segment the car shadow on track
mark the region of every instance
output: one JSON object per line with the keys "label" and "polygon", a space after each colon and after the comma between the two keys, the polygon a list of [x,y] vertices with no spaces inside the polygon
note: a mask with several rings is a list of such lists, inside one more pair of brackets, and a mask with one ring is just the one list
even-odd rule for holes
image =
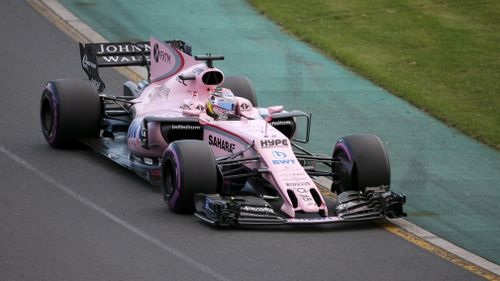
{"label": "car shadow on track", "polygon": [[380,228],[376,223],[370,222],[356,222],[336,223],[332,224],[310,225],[277,225],[255,226],[232,226],[224,227],[208,225],[202,221],[196,219],[195,223],[202,224],[216,231],[233,231],[256,232],[279,232],[283,231],[300,233],[305,232],[343,232],[362,231],[370,229],[375,229]]}

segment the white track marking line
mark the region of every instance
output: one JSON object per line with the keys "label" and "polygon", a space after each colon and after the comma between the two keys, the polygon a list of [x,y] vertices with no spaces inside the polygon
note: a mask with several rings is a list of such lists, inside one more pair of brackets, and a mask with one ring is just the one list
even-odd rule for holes
{"label": "white track marking line", "polygon": [[218,273],[209,267],[193,259],[184,253],[174,248],[151,236],[137,228],[100,206],[75,192],[65,185],[59,182],[35,167],[13,152],[0,145],[0,151],[15,162],[27,170],[39,177],[44,181],[53,186],[73,199],[104,216],[119,225],[125,228],[131,232],[168,253],[196,268],[202,272],[218,280],[225,281],[229,281],[230,279]]}

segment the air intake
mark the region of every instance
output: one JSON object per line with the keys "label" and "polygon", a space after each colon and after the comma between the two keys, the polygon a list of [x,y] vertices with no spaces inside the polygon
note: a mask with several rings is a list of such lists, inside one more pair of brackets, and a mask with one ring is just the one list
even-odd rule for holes
{"label": "air intake", "polygon": [[322,204],[321,197],[317,190],[313,188],[312,189],[311,187],[310,192],[317,206],[320,207]]}
{"label": "air intake", "polygon": [[223,74],[219,71],[208,71],[204,73],[202,77],[202,82],[206,85],[220,85],[223,81]]}
{"label": "air intake", "polygon": [[288,195],[292,203],[293,208],[297,208],[298,204],[298,200],[294,192],[293,191],[288,189],[287,192]]}

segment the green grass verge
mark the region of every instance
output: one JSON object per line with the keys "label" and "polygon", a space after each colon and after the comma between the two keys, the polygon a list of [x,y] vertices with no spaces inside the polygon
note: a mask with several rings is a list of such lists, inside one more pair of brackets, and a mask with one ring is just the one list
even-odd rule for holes
{"label": "green grass verge", "polygon": [[495,148],[500,150],[500,1],[488,0],[471,1],[467,0],[375,0],[371,1],[357,0],[315,0],[311,1],[295,0],[248,0],[254,7],[300,39],[310,44],[336,60],[427,112],[479,140]]}

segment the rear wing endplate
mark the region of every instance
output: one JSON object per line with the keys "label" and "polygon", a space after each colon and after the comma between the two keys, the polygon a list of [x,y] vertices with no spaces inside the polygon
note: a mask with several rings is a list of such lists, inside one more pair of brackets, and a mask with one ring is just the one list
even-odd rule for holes
{"label": "rear wing endplate", "polygon": [[[80,48],[81,64],[84,71],[87,75],[90,81],[92,81],[99,93],[102,93],[105,87],[104,83],[99,76],[98,67],[142,66],[146,67],[148,72],[148,81],[150,76],[149,63],[151,47],[149,41],[143,41],[134,43],[128,42],[92,43],[82,44],[84,43],[79,43]],[[174,47],[191,56],[191,46],[185,42],[180,40],[174,40],[165,42]]]}

